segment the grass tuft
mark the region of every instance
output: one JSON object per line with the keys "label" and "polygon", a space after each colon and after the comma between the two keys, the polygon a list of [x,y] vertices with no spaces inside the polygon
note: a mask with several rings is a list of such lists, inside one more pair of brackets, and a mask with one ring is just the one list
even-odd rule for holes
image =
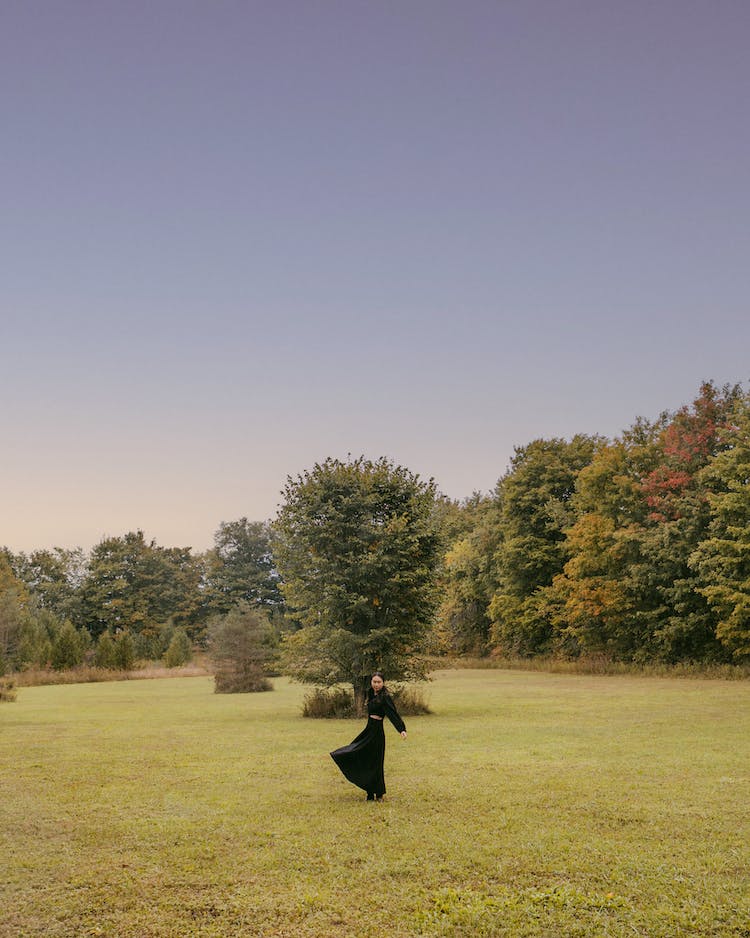
{"label": "grass tuft", "polygon": [[409,716],[426,715],[432,712],[428,702],[425,690],[422,686],[410,684],[411,685],[396,685],[391,688],[391,692],[398,710],[402,716]]}
{"label": "grass tuft", "polygon": [[16,699],[16,685],[14,679],[9,677],[0,677],[0,702],[14,702]]}
{"label": "grass tuft", "polygon": [[353,691],[343,687],[327,688],[316,687],[305,695],[302,708],[302,715],[309,718],[322,719],[344,719],[354,717],[356,713]]}

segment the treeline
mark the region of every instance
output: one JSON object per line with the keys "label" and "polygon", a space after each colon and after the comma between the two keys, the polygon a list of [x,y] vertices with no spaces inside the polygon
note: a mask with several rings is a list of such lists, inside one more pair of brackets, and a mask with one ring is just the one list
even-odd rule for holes
{"label": "treeline", "polygon": [[458,653],[498,653],[509,656],[549,655],[570,658],[598,655],[625,662],[742,662],[750,658],[750,397],[738,386],[718,387],[706,382],[693,403],[650,422],[640,419],[615,440],[580,435],[570,440],[537,440],[517,449],[510,468],[490,497],[476,497],[457,510],[445,507],[445,516],[455,529],[442,572],[443,601],[438,626],[442,647]]}
{"label": "treeline", "polygon": [[245,519],[219,525],[213,550],[195,554],[188,548],[166,548],[146,539],[142,531],[104,539],[87,555],[80,549],[37,550],[28,555],[0,549],[0,670],[67,669],[85,662],[102,668],[129,670],[137,660],[162,660],[170,667],[189,661],[192,647],[205,645],[210,622],[246,605],[265,611],[271,620],[280,616],[283,605],[278,578],[273,565],[270,525]]}
{"label": "treeline", "polygon": [[[705,383],[694,402],[651,422],[640,418],[617,439],[579,435],[570,440],[541,438],[516,449],[511,465],[490,495],[476,495],[460,503],[439,496],[434,503],[434,524],[442,544],[437,586],[439,601],[429,643],[436,654],[583,657],[598,655],[623,662],[742,662],[750,658],[750,396],[739,387]],[[195,645],[205,645],[210,624],[240,608],[265,612],[277,631],[297,628],[293,610],[285,610],[281,581],[274,560],[274,525],[242,519],[220,524],[213,549],[203,553],[159,546],[139,531],[105,539],[87,555],[81,550],[37,550],[28,555],[0,549],[0,671],[33,668],[69,668],[86,660],[101,667],[128,668],[139,658],[181,663]]]}

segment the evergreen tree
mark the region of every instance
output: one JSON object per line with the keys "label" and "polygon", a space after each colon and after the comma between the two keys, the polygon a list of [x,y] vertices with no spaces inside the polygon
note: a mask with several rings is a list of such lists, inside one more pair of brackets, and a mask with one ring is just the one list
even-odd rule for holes
{"label": "evergreen tree", "polygon": [[94,663],[96,667],[108,670],[117,670],[117,656],[116,647],[111,635],[108,631],[104,631],[99,637],[97,641],[94,656]]}
{"label": "evergreen tree", "polygon": [[189,662],[192,657],[192,648],[190,640],[185,631],[181,629],[176,629],[164,655],[164,663],[167,668],[174,668],[179,667]]}
{"label": "evergreen tree", "polygon": [[116,634],[114,641],[114,662],[116,670],[127,671],[132,670],[135,662],[135,647],[133,638],[129,631],[122,631]]}
{"label": "evergreen tree", "polygon": [[22,618],[16,663],[19,670],[30,668],[44,669],[51,666],[53,644],[64,624],[49,610],[36,604],[36,596],[30,602]]}
{"label": "evergreen tree", "polygon": [[65,620],[52,644],[51,657],[51,662],[53,670],[66,670],[79,666],[83,661],[87,643],[83,634],[77,631],[70,620]]}
{"label": "evergreen tree", "polygon": [[214,618],[209,625],[209,647],[215,670],[215,692],[220,693],[245,693],[271,690],[272,686],[266,674],[268,665],[275,655],[276,635],[266,615],[255,606],[245,603],[240,603],[224,616]]}

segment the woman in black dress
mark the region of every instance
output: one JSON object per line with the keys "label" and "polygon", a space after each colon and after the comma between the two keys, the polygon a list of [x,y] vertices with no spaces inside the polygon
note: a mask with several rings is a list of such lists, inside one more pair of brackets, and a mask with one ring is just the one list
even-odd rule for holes
{"label": "woman in black dress", "polygon": [[372,675],[367,701],[368,719],[365,729],[348,745],[329,753],[346,778],[354,784],[366,791],[368,801],[382,801],[386,791],[384,776],[384,760],[385,748],[384,717],[387,716],[402,738],[406,738],[406,728],[384,683],[383,676],[379,671]]}

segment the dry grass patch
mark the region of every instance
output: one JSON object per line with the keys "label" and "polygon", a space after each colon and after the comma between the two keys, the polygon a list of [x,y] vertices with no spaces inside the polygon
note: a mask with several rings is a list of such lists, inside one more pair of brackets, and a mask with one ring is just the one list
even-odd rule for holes
{"label": "dry grass patch", "polygon": [[211,672],[206,664],[198,662],[178,667],[170,668],[155,662],[149,662],[130,670],[114,670],[84,665],[74,668],[60,671],[49,669],[29,669],[15,674],[14,679],[19,687],[41,686],[107,682],[118,681],[207,676]]}

